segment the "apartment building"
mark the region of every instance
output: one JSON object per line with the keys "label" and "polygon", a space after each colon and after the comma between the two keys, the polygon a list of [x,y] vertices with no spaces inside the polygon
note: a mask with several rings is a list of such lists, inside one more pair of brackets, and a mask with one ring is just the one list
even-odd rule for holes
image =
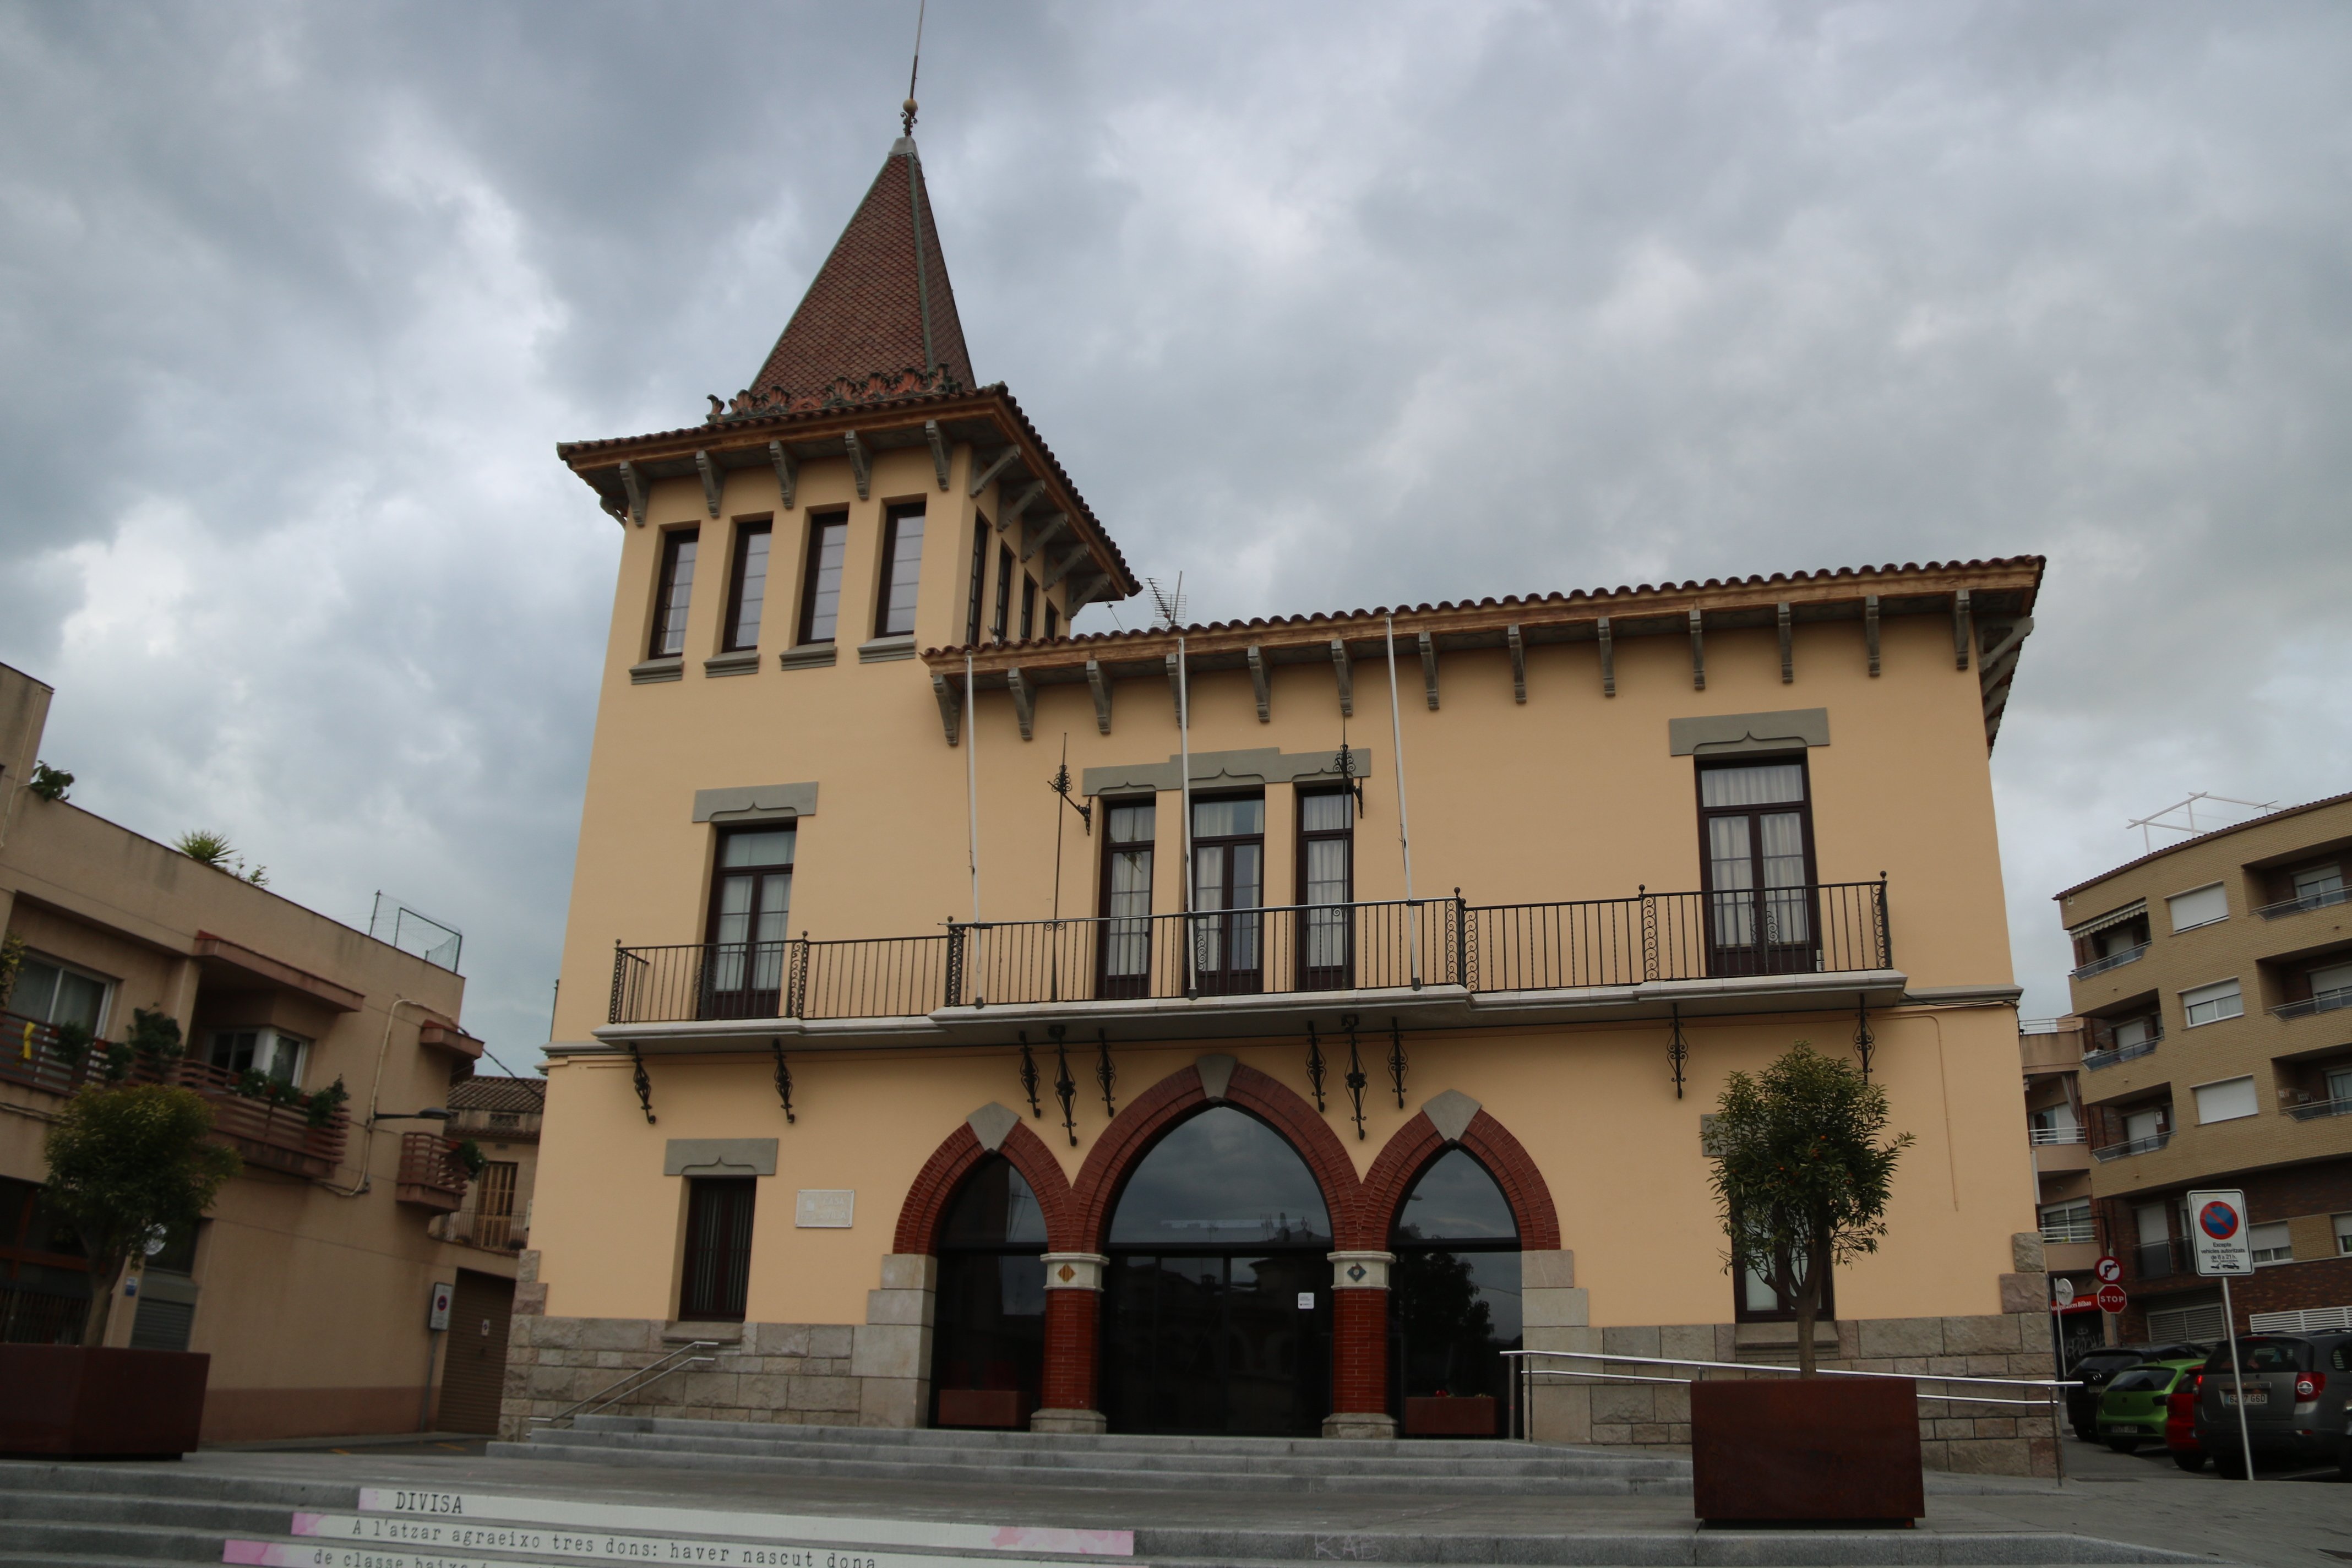
{"label": "apartment building", "polygon": [[[539,1188],[515,1324],[506,1429],[642,1375],[623,1410],[749,1421],[1412,1436],[1428,1399],[1486,1400],[1492,1430],[1627,1445],[1688,1441],[1676,1389],[1552,1386],[1518,1409],[1504,1352],[1524,1349],[1788,1359],[1792,1303],[1759,1271],[1732,1272],[1708,1186],[1703,1126],[1727,1079],[1806,1041],[1866,1067],[1918,1143],[1903,1160],[1886,1245],[1839,1272],[1821,1342],[1832,1363],[2047,1373],[2049,1338],[2031,1166],[2017,1152],[2016,1023],[1988,761],[2040,584],[2039,558],[1815,572],[1331,613],[1072,635],[1078,610],[1139,588],[1111,536],[1005,387],[976,384],[912,140],[900,141],[750,388],[686,429],[560,447],[617,532],[616,581],[548,1079]],[[1930,1428],[1929,1463],[2014,1470],[2049,1462],[2046,1430],[1954,1419]],[[659,1376],[700,1341],[715,1364]]]}
{"label": "apartment building", "polygon": [[2093,1268],[2102,1250],[2095,1220],[2080,1077],[2085,1026],[2082,1018],[2065,1017],[2022,1022],[2018,1038],[2025,1087],[2026,1143],[2036,1185],[2040,1232],[2050,1276],[2074,1284],[2074,1292],[2062,1302],[2053,1299],[2068,1361],[2104,1341],[2107,1326],[2095,1301],[2097,1280]]}
{"label": "apartment building", "polygon": [[[52,691],[37,680],[0,666],[0,931],[23,946],[13,984],[0,999],[0,1337],[14,1342],[79,1342],[90,1307],[89,1270],[71,1229],[44,1205],[43,1132],[69,1097],[102,1072],[105,1046],[127,1040],[137,1011],[161,1014],[177,1026],[183,1053],[131,1061],[131,1079],[180,1084],[210,1102],[217,1137],[240,1154],[243,1169],[193,1232],[172,1236],[128,1282],[109,1320],[109,1343],[207,1352],[212,1357],[203,1436],[208,1442],[410,1431],[435,1424],[439,1409],[470,1406],[478,1428],[496,1414],[504,1346],[461,1364],[439,1356],[426,1321],[431,1285],[449,1282],[503,1322],[518,1264],[513,1250],[451,1245],[430,1235],[430,1223],[467,1202],[467,1172],[444,1123],[415,1113],[443,1109],[483,1048],[459,1024],[465,982],[456,973],[31,787]],[[67,1026],[79,1026],[99,1047],[78,1054]]]}
{"label": "apartment building", "polygon": [[2352,795],[2281,810],[2175,844],[2056,895],[2074,948],[2072,998],[2088,1030],[2080,1079],[2099,1239],[2123,1260],[2132,1303],[2120,1327],[2127,1337],[2215,1338],[2223,1332],[2219,1286],[2195,1276],[2186,1240],[2185,1193],[2202,1187],[2243,1188],[2252,1225],[2257,1274],[2232,1286],[2238,1330],[2352,1326],[2352,907],[2346,890],[2352,862]]}

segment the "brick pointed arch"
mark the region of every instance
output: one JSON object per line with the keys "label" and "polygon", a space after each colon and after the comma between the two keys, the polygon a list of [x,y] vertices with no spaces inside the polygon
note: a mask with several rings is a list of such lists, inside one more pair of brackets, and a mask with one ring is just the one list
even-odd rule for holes
{"label": "brick pointed arch", "polygon": [[[940,1144],[915,1177],[903,1202],[893,1249],[899,1254],[935,1254],[950,1203],[965,1177],[987,1158],[990,1153],[968,1122],[961,1124]],[[1025,1122],[1016,1123],[997,1150],[1020,1172],[1037,1197],[1047,1228],[1047,1250],[1073,1250],[1075,1210],[1070,1185],[1051,1151]]]}
{"label": "brick pointed arch", "polygon": [[[1523,1251],[1559,1250],[1561,1232],[1548,1184],[1521,1143],[1497,1121],[1481,1108],[1465,1128],[1458,1144],[1471,1152],[1496,1180],[1514,1215]],[[1449,1145],[1425,1112],[1414,1116],[1389,1140],[1364,1179],[1356,1227],[1341,1246],[1368,1250],[1386,1248],[1396,1216],[1418,1177]]]}
{"label": "brick pointed arch", "polygon": [[1112,1208],[1127,1176],[1164,1132],[1213,1103],[1226,1103],[1254,1113],[1272,1126],[1301,1156],[1318,1184],[1330,1213],[1335,1237],[1351,1235],[1360,1204],[1360,1185],[1344,1145],[1324,1120],[1303,1098],[1275,1079],[1245,1065],[1235,1064],[1222,1100],[1210,1100],[1196,1067],[1189,1066],[1167,1076],[1129,1103],[1097,1140],[1083,1164],[1072,1192],[1081,1250],[1100,1253],[1107,1239]]}

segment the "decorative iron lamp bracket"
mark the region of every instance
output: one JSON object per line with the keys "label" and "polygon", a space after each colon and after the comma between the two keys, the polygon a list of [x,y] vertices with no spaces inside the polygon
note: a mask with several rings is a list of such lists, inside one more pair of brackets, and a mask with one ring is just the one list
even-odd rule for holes
{"label": "decorative iron lamp bracket", "polygon": [[1684,1099],[1685,1083],[1685,1068],[1690,1051],[1680,1026],[1678,1004],[1671,1008],[1671,1031],[1667,1055],[1677,1100]]}
{"label": "decorative iron lamp bracket", "polygon": [[1353,1116],[1360,1142],[1367,1138],[1363,1109],[1363,1098],[1369,1080],[1363,1070],[1359,1052],[1357,1032],[1358,1016],[1351,1014],[1343,1016],[1341,1021],[1348,1033],[1350,1051],[1349,1070],[1344,1080],[1349,1091],[1353,1104]]}
{"label": "decorative iron lamp bracket", "polygon": [[655,1125],[656,1119],[650,1106],[650,1081],[637,1047],[632,1043],[630,1050],[633,1065],[633,1083],[647,1123]]}
{"label": "decorative iron lamp bracket", "polygon": [[1325,1083],[1327,1066],[1314,1025],[1310,1020],[1307,1026],[1309,1037],[1309,1048],[1307,1064],[1307,1071],[1318,1113],[1326,1111]]}
{"label": "decorative iron lamp bracket", "polygon": [[796,1115],[792,1102],[793,1080],[780,1037],[772,1039],[772,1049],[773,1053],[775,1084],[788,1124],[796,1124]]}
{"label": "decorative iron lamp bracket", "polygon": [[1040,1081],[1039,1072],[1034,1059],[1032,1046],[1024,1030],[1019,1033],[1021,1054],[1020,1080],[1034,1118],[1042,1120],[1043,1112],[1038,1092]]}

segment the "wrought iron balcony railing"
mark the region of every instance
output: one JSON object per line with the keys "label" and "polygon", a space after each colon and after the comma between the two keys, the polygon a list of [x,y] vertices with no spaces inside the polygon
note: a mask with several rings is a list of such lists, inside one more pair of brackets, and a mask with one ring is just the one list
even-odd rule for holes
{"label": "wrought iron balcony railing", "polygon": [[2259,907],[2253,912],[2268,921],[2302,912],[2342,904],[2352,899],[2352,886],[2337,886]]}
{"label": "wrought iron balcony railing", "polygon": [[2352,1115],[2352,1099],[2331,1099],[2303,1103],[2290,1107],[2287,1113],[2294,1120],[2303,1121]]}
{"label": "wrought iron balcony railing", "polygon": [[1455,985],[1484,994],[1619,986],[1652,982],[1888,970],[1892,965],[1885,884],[1878,881],[1729,892],[1662,894],[1582,902],[1475,906],[1461,898],[1261,907],[1192,913],[949,924],[942,935],[839,941],[808,939],[616,948],[610,1011],[614,1024],[794,1016],[803,1019],[910,1016],[945,1008]]}
{"label": "wrought iron balcony railing", "polygon": [[2080,1061],[2084,1070],[2097,1070],[2150,1055],[2158,1048],[2161,1037],[2156,1036],[2137,1041],[2085,1052]]}
{"label": "wrought iron balcony railing", "polygon": [[2144,942],[2085,963],[2071,972],[2069,979],[2079,980],[2088,978],[2136,962],[2145,956],[2149,950],[2150,943]]}
{"label": "wrought iron balcony railing", "polygon": [[2096,1148],[2092,1151],[2094,1157],[2102,1163],[2160,1150],[2168,1144],[2172,1135],[2170,1129],[2153,1134]]}
{"label": "wrought iron balcony railing", "polygon": [[2315,1014],[2352,1007],[2352,987],[2338,987],[2317,993],[2314,996],[2284,1004],[2270,1009],[2273,1016],[2283,1020],[2312,1016]]}

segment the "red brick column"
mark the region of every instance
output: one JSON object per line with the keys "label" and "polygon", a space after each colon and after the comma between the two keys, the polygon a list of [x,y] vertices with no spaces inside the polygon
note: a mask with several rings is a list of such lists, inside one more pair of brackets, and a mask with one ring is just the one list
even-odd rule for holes
{"label": "red brick column", "polygon": [[1033,1431],[1099,1433],[1106,1429],[1107,1420],[1097,1408],[1101,1272],[1108,1259],[1097,1254],[1050,1253],[1045,1255],[1046,1286],[1042,1407],[1031,1416]]}
{"label": "red brick column", "polygon": [[1394,1256],[1384,1252],[1355,1251],[1329,1254],[1334,1268],[1332,1414],[1323,1425],[1327,1437],[1395,1437],[1395,1423],[1388,1412],[1387,1366],[1389,1292],[1388,1273]]}

